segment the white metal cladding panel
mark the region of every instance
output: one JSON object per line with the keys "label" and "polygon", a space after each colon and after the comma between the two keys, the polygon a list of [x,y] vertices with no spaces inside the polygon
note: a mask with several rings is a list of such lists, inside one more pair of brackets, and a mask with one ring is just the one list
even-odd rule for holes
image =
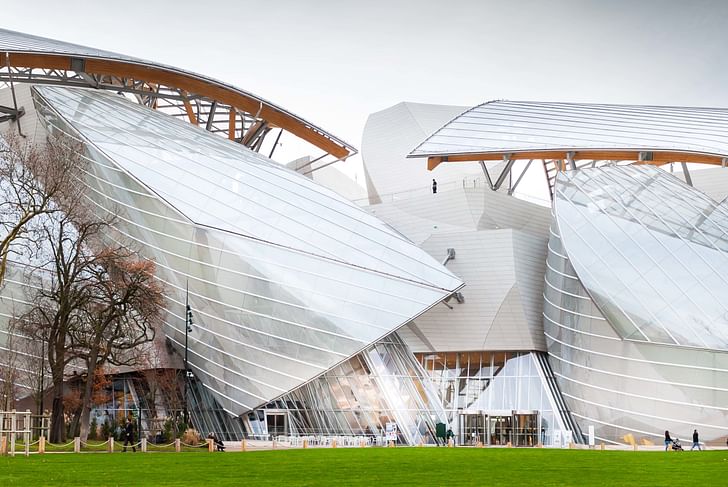
{"label": "white metal cladding panel", "polygon": [[543,277],[546,271],[547,244],[548,240],[546,236],[538,236],[514,230],[513,234],[514,256],[516,271],[516,279],[520,292],[521,304],[523,308],[530,331],[529,335],[534,342],[534,350],[546,351],[546,345],[543,333],[542,317],[543,307],[543,292],[544,288]]}
{"label": "white metal cladding panel", "polygon": [[[527,307],[533,308],[541,302],[528,286],[521,288],[517,281],[514,248],[514,232],[508,229],[434,234],[422,247],[433,253],[448,247],[456,248],[456,258],[448,263],[448,267],[466,282],[466,287],[462,291],[465,297],[464,305],[451,300],[452,309],[439,305],[415,320],[417,326],[436,351],[484,350],[540,350],[544,348],[540,309],[537,314],[527,311]],[[408,343],[421,352],[422,341],[418,338]],[[406,331],[401,334],[410,340],[410,334]],[[527,262],[521,266],[538,268]],[[524,254],[524,250],[518,249],[517,253]],[[522,274],[534,273],[529,269]],[[526,317],[531,314],[531,321]]]}
{"label": "white metal cladding panel", "polygon": [[[550,213],[548,208],[541,207],[483,187],[461,188],[435,194],[427,194],[366,207],[370,211],[419,244],[436,259],[444,259],[447,248],[455,248],[457,257],[446,266],[466,282],[464,306],[451,301],[455,311],[440,305],[416,320],[416,325],[432,343],[438,343],[437,350],[458,350],[497,349],[544,350],[544,343],[541,312],[546,243]],[[410,346],[418,351],[428,351],[428,345],[411,330],[404,328],[400,332]],[[516,297],[511,296],[501,314],[498,329],[488,335],[508,293],[515,287],[514,294],[520,301],[520,306],[511,306]],[[511,238],[508,228],[516,228]]]}
{"label": "white metal cladding panel", "polygon": [[[35,144],[42,144],[45,136],[45,130],[42,124],[38,121],[31,93],[30,85],[26,84],[16,84],[14,88],[17,104],[20,107],[24,108],[25,113],[19,120],[21,129],[26,141]],[[12,92],[9,88],[0,90],[0,105],[13,107],[13,103]],[[17,133],[18,122],[8,122],[0,124],[0,134],[9,133]]]}
{"label": "white metal cladding panel", "polygon": [[683,151],[728,156],[728,109],[710,108],[617,105],[505,101],[493,101],[474,107],[445,125],[409,153],[412,157],[449,154],[538,150],[611,149]]}
{"label": "white metal cladding panel", "polygon": [[[43,96],[36,97],[40,113],[51,131],[86,137],[86,156],[92,164],[87,180],[88,196],[101,213],[112,211],[120,213],[115,228],[123,238],[140,247],[143,253],[157,262],[158,276],[169,287],[168,320],[163,331],[180,349],[184,342],[184,283],[189,280],[190,298],[197,322],[190,337],[190,364],[196,374],[228,411],[238,414],[263,404],[313,378],[409,321],[451,292],[363,267],[224,230],[196,224],[149,189],[137,173],[131,173],[117,159],[136,150],[131,146],[106,145],[95,129],[77,121],[74,112],[59,116],[54,108],[67,106],[61,92],[53,88],[53,103]],[[82,106],[103,120],[111,121],[126,113],[107,113],[92,104]],[[137,112],[132,105],[123,103],[111,106],[120,112]],[[174,159],[159,148],[154,157]],[[167,144],[189,144],[185,138],[177,138]],[[312,190],[319,187],[304,178],[300,178]],[[191,197],[200,196],[199,189],[189,188]],[[407,243],[412,254],[423,252]],[[165,126],[165,118],[157,121],[161,131]],[[249,162],[242,157],[238,162],[243,167]],[[169,124],[176,128],[180,123],[169,119]],[[147,137],[153,136],[146,129],[139,129]],[[372,217],[365,215],[361,220],[372,221]],[[157,137],[168,136],[163,130]],[[158,117],[150,111],[147,117]]]}
{"label": "white metal cladding panel", "polygon": [[289,170],[242,146],[217,137],[211,137],[209,132],[108,93],[95,90],[45,87],[35,88],[55,109],[100,150],[192,222],[253,237],[264,241],[445,289],[452,289],[460,285],[457,279],[430,257],[381,222],[334,192],[318,185],[308,178]]}
{"label": "white metal cladding panel", "polygon": [[469,202],[482,197],[482,210],[478,222],[478,229],[503,228],[512,228],[545,237],[548,233],[550,218],[549,209],[508,195],[504,191],[495,192],[485,187],[465,189]]}
{"label": "white metal cladding panel", "polygon": [[[711,198],[717,201],[721,201],[728,197],[728,168],[716,167],[703,168],[695,171],[692,167],[689,173],[691,178],[693,187],[701,191]],[[685,182],[685,178],[679,166],[676,166],[673,175]]]}
{"label": "white metal cladding panel", "polygon": [[[417,144],[448,121],[463,111],[466,107],[458,107],[409,103],[402,103],[370,115],[365,125],[362,137],[362,158],[371,184],[375,187],[378,194],[386,203],[388,195],[414,190],[430,191],[433,177],[441,185],[460,179],[467,175],[480,175],[480,167],[472,164],[458,165],[442,165],[433,171],[427,171],[425,162],[406,159],[407,154]],[[370,198],[371,203],[378,202]]]}

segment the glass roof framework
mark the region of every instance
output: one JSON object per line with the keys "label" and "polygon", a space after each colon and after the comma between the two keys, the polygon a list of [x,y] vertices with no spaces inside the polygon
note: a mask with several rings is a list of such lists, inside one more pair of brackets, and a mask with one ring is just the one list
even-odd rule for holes
{"label": "glass roof framework", "polygon": [[723,350],[728,349],[728,278],[723,270],[728,262],[728,209],[658,168],[646,166],[613,166],[564,172],[558,175],[554,203],[555,217],[568,255],[583,284],[609,322],[626,339]]}
{"label": "glass roof framework", "polygon": [[[485,103],[469,109],[446,124],[411,151],[408,157],[426,157],[430,171],[443,162],[461,162],[480,161],[491,189],[498,190],[508,175],[508,191],[511,195],[534,159],[541,160],[551,198],[556,177],[560,171],[616,164],[640,164],[659,165],[680,162],[687,181],[691,181],[686,163],[700,163],[726,166],[728,162],[728,109],[718,108],[621,105],[512,101],[498,100]],[[506,162],[505,167],[494,184],[486,166],[489,161]],[[518,176],[513,173],[514,161],[528,161]],[[516,181],[511,188],[511,178]]]}
{"label": "glass roof framework", "polygon": [[[221,134],[256,151],[264,151],[272,157],[282,133],[286,132],[311,145],[304,150],[319,149],[324,153],[314,160],[317,169],[357,153],[354,147],[304,119],[293,114],[267,100],[231,85],[197,73],[130,56],[0,28],[0,85],[22,82],[68,86],[83,86],[127,93],[140,103],[203,127],[210,132]],[[305,167],[308,172],[314,170],[314,162]]]}
{"label": "glass roof framework", "polygon": [[502,101],[493,101],[474,107],[454,119],[424,141],[410,153],[411,157],[476,153],[508,153],[516,151],[608,149],[615,150],[635,150],[692,152],[724,156],[728,155],[728,109],[677,107]]}
{"label": "glass roof framework", "polygon": [[92,169],[87,180],[91,199],[100,211],[119,212],[118,232],[157,262],[160,277],[170,289],[166,334],[179,350],[184,344],[184,287],[189,279],[190,299],[198,324],[190,337],[190,366],[228,412],[239,414],[268,402],[311,379],[397,329],[461,287],[463,283],[433,259],[378,220],[332,192],[250,150],[117,96],[98,90],[37,86],[33,91],[39,114],[51,132],[62,132],[84,140]]}

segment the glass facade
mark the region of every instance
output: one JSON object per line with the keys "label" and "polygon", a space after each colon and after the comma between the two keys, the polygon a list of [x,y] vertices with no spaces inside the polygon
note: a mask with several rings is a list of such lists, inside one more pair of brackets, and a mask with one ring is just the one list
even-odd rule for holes
{"label": "glass facade", "polygon": [[560,173],[557,183],[546,273],[544,325],[552,367],[567,404],[583,429],[593,424],[598,441],[621,443],[636,441],[646,444],[659,443],[666,429],[675,436],[688,437],[696,427],[704,440],[724,442],[728,421],[728,368],[726,306],[725,245],[728,228],[725,208],[660,169],[647,166],[610,166]]}
{"label": "glass facade", "polygon": [[463,284],[449,271],[389,227],[336,194],[246,148],[112,94],[93,90],[37,86],[32,90],[41,120],[53,136],[61,133],[84,142],[84,155],[89,161],[86,196],[100,215],[118,214],[113,233],[107,238],[131,243],[156,262],[159,278],[168,289],[167,317],[163,332],[179,351],[184,347],[184,307],[186,286],[196,322],[189,336],[189,363],[194,374],[229,414],[238,415],[262,406],[343,362],[430,308]]}
{"label": "glass facade", "polygon": [[445,414],[440,401],[429,379],[402,340],[394,333],[311,382],[267,405],[265,409],[250,413],[248,420],[252,434],[304,436],[309,435],[348,435],[369,437],[373,443],[382,444],[387,423],[396,423],[399,443],[412,445],[435,442],[436,424],[446,422]]}
{"label": "glass facade", "polygon": [[566,430],[565,422],[561,417],[557,403],[547,383],[548,377],[537,357],[537,352],[498,352],[478,351],[474,352],[455,352],[417,353],[416,357],[433,382],[447,414],[448,422],[460,444],[481,443],[492,445],[534,446],[539,443],[552,444],[554,435]]}

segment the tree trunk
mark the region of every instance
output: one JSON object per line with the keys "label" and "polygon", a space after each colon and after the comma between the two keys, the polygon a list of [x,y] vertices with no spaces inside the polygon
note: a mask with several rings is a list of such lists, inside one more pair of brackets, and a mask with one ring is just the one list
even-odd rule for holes
{"label": "tree trunk", "polygon": [[64,345],[65,341],[60,344],[56,343],[49,347],[49,364],[51,364],[51,374],[53,385],[53,398],[51,419],[50,443],[66,443],[66,435],[64,411],[64,377],[65,365],[64,361],[65,355]]}
{"label": "tree trunk", "polygon": [[92,350],[91,354],[87,363],[87,378],[85,386],[82,393],[82,405],[80,415],[80,437],[82,442],[86,442],[88,438],[90,426],[90,418],[93,389],[94,385],[96,365],[97,355],[96,350]]}
{"label": "tree trunk", "polygon": [[63,383],[54,386],[54,393],[52,409],[51,422],[50,443],[65,443],[66,439],[66,435],[64,418],[63,397]]}

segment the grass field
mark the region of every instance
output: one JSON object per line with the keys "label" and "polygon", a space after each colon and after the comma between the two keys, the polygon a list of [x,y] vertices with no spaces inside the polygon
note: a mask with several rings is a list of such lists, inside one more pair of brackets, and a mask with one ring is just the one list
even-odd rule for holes
{"label": "grass field", "polygon": [[43,486],[47,485],[100,486],[216,486],[241,485],[256,486],[363,485],[367,486],[398,485],[497,485],[510,486],[533,485],[584,486],[588,485],[611,486],[633,485],[640,486],[687,484],[705,486],[728,485],[728,451],[682,452],[582,451],[578,450],[522,449],[411,448],[370,449],[321,449],[218,453],[94,454],[52,454],[0,459],[0,486]]}

